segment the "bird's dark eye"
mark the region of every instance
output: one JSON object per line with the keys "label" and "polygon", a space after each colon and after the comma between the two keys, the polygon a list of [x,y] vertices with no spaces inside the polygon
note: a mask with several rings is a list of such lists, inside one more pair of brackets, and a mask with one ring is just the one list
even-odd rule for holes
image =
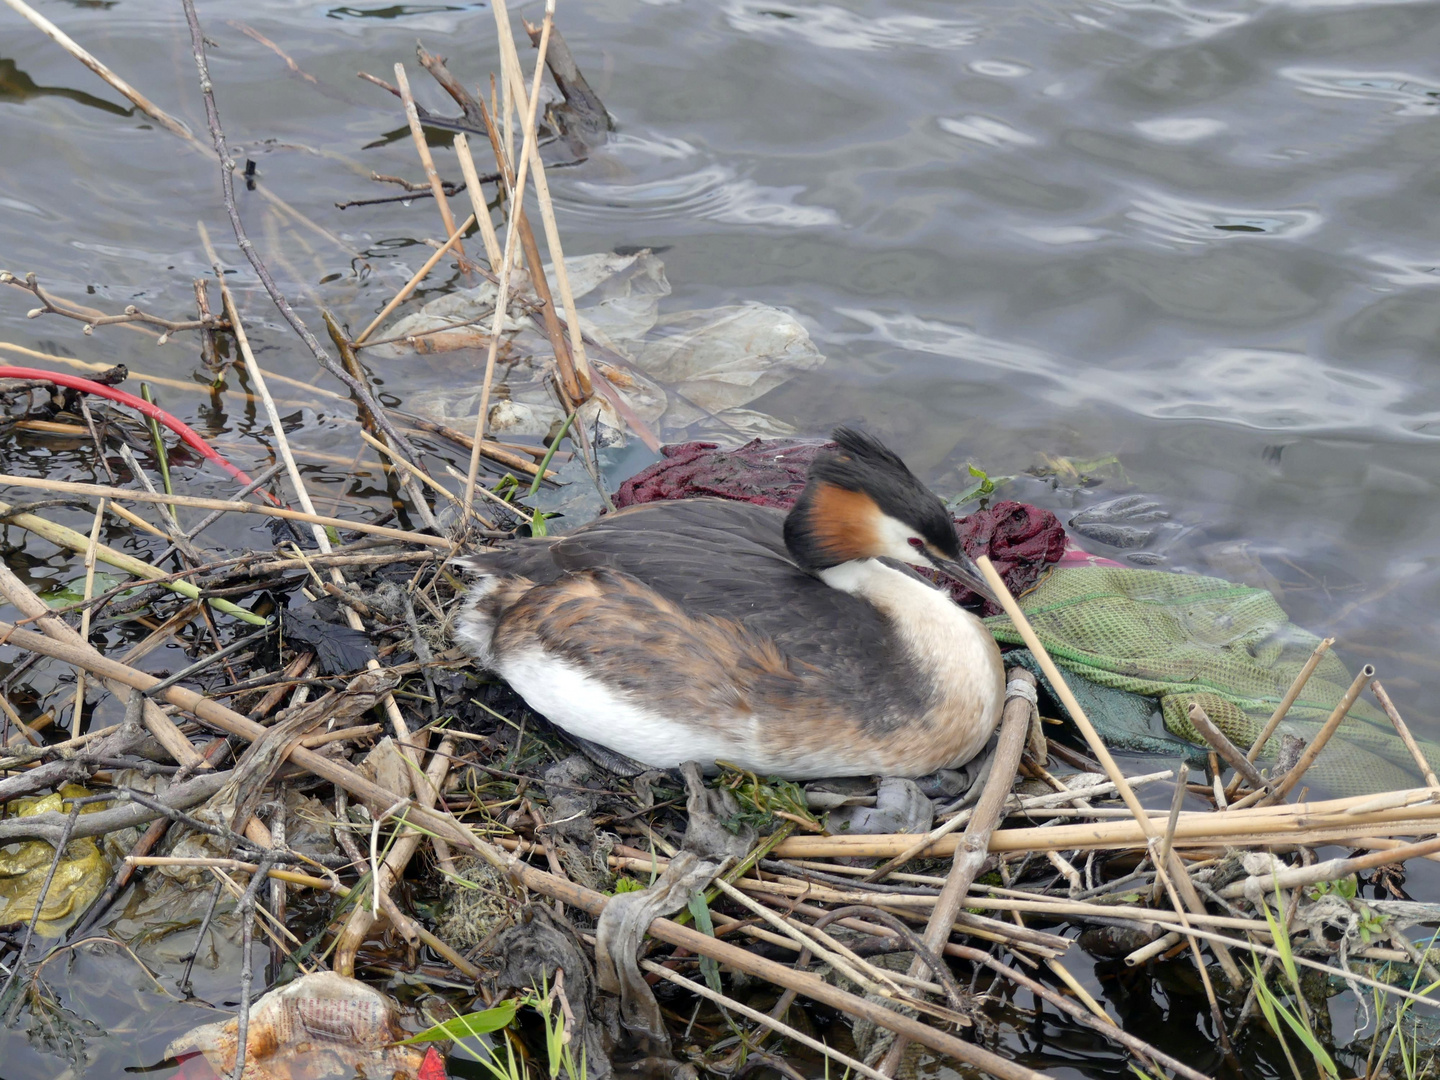
{"label": "bird's dark eye", "polygon": [[919,550],[923,550],[926,545],[924,540],[919,537],[909,537],[907,541],[912,548]]}

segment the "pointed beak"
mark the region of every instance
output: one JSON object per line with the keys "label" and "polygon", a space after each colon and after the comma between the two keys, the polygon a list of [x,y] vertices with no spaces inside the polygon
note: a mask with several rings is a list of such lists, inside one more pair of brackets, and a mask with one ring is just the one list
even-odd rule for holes
{"label": "pointed beak", "polygon": [[927,558],[945,575],[994,604],[999,605],[999,601],[992,590],[970,558],[962,553],[959,560],[951,560],[927,551]]}

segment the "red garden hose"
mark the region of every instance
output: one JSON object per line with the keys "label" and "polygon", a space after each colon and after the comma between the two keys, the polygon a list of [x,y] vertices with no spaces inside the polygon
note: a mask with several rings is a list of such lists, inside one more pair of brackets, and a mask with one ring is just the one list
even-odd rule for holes
{"label": "red garden hose", "polygon": [[[155,405],[127,392],[81,377],[24,367],[0,366],[0,378],[21,379],[41,381],[102,397],[127,406],[164,425],[178,435],[180,439],[208,460],[218,465],[243,485],[253,484],[252,478],[223,457],[195,431],[176,417]],[[278,506],[283,505],[263,489],[260,494]]]}

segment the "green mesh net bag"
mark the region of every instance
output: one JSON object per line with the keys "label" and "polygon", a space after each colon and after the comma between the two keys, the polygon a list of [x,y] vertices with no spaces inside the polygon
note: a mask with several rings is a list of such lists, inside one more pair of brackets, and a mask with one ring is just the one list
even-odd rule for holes
{"label": "green mesh net bag", "polygon": [[[1213,578],[1129,568],[1084,567],[1057,569],[1021,599],[1021,606],[1058,666],[1100,687],[1157,700],[1166,732],[1191,744],[1205,745],[1185,715],[1190,702],[1197,702],[1235,744],[1247,751],[1321,639],[1291,623],[1270,592]],[[1384,714],[1360,699],[1305,776],[1311,786],[1334,796],[1415,787],[1421,781],[1415,763]],[[1353,680],[1342,661],[1327,651],[1265,750],[1274,753],[1284,732],[1311,741]],[[1086,712],[1107,744],[1119,750],[1155,752],[1164,742],[1135,709],[1103,695],[1090,695],[1098,710]],[[985,620],[1002,645],[1022,642],[1007,616]],[[1422,740],[1420,746],[1433,766],[1440,764],[1440,745]]]}

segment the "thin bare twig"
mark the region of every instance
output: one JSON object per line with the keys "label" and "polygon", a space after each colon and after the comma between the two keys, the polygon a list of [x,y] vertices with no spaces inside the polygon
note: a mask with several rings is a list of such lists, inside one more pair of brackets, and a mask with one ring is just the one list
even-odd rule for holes
{"label": "thin bare twig", "polygon": [[208,69],[203,35],[192,0],[182,0],[190,30],[193,53],[199,75],[208,123],[220,168],[224,204],[238,243],[277,309],[300,337],[321,367],[348,387],[364,406],[370,410],[386,434],[413,460],[418,456],[413,446],[390,422],[367,388],[336,363],[295,312],[277,285],[246,232],[235,202],[233,176],[234,162],[229,154]]}
{"label": "thin bare twig", "polygon": [[94,309],[77,305],[47,293],[39,283],[35,272],[27,273],[23,281],[9,271],[0,271],[0,284],[7,284],[32,294],[43,305],[27,313],[27,317],[36,318],[45,314],[54,314],[84,323],[84,332],[87,336],[97,327],[119,324],[142,324],[160,327],[165,331],[158,339],[157,344],[164,344],[172,333],[191,329],[208,330],[225,329],[229,324],[213,316],[195,320],[172,320],[144,311],[134,305],[127,305],[121,315],[106,315]]}

